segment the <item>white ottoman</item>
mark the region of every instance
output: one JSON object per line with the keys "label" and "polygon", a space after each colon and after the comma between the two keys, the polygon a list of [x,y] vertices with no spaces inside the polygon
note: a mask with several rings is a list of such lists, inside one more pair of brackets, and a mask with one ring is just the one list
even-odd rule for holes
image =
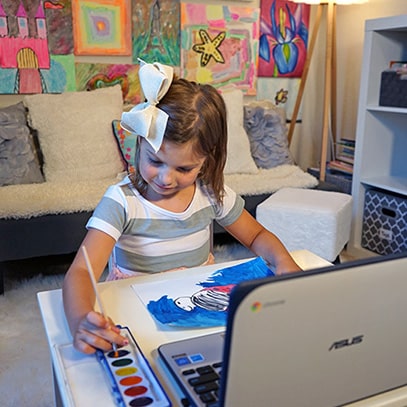
{"label": "white ottoman", "polygon": [[350,236],[352,209],[352,197],[344,193],[318,190],[294,188],[283,188],[274,193],[267,199],[257,206],[256,219],[266,228],[278,236],[289,251],[306,249],[331,262],[335,260],[348,241]]}

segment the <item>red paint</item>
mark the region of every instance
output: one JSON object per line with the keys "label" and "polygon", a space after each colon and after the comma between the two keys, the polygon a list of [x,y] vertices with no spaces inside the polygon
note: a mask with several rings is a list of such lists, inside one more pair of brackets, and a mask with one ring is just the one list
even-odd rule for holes
{"label": "red paint", "polygon": [[138,396],[143,394],[147,392],[148,389],[144,386],[135,386],[129,388],[124,391],[124,394],[128,396]]}

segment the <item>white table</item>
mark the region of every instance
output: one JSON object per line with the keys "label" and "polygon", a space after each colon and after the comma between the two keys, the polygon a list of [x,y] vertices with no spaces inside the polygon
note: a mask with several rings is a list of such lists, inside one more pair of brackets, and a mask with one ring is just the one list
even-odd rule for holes
{"label": "white table", "polygon": [[[133,283],[142,284],[165,280],[170,282],[192,273],[201,274],[211,273],[218,269],[245,261],[241,260],[179,271],[158,274],[105,283],[100,283],[98,288],[110,316],[115,322],[129,327],[142,350],[170,398],[174,406],[180,405],[180,400],[183,396],[179,389],[167,374],[158,357],[157,350],[159,345],[180,339],[204,334],[217,331],[222,328],[191,329],[167,328],[157,328],[157,324],[131,286]],[[86,356],[74,350],[71,345],[72,339],[64,314],[62,300],[62,293],[60,289],[38,293],[38,299],[51,354],[52,365],[54,377],[55,399],[56,405],[71,406],[77,405],[81,407],[89,405],[106,406],[114,406],[108,386],[103,384],[105,380],[104,373],[93,356]],[[406,388],[402,388],[358,403],[353,403],[352,407],[371,406],[388,406],[399,407],[407,405],[407,393]],[[318,268],[330,265],[327,261],[306,250],[292,252],[293,259],[304,269]],[[59,356],[61,347],[66,350],[68,365],[64,366]],[[71,360],[73,368],[68,364]],[[74,382],[70,380],[73,376]]]}

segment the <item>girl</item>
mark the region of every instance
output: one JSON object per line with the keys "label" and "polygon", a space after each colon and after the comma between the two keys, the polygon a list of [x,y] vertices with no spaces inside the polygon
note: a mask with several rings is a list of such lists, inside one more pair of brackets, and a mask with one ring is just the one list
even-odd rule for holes
{"label": "girl", "polygon": [[[222,97],[212,86],[199,84],[174,77],[172,68],[161,64],[147,64],[142,62],[139,73],[140,81],[146,101],[122,116],[122,127],[138,135],[138,145],[135,162],[136,172],[119,183],[109,188],[95,210],[87,225],[88,231],[83,243],[87,249],[96,279],[99,279],[109,259],[109,280],[134,276],[143,273],[159,272],[182,267],[192,267],[214,262],[210,250],[210,227],[214,219],[239,241],[273,266],[278,274],[299,269],[277,237],[259,224],[244,208],[244,201],[224,184],[223,170],[226,162],[227,131],[226,108]],[[125,345],[125,339],[121,337],[112,322],[93,310],[95,300],[82,251],[79,250],[65,277],[63,291],[65,313],[74,339],[74,346],[82,352],[91,353],[97,348],[107,350],[111,348],[112,344]]]}

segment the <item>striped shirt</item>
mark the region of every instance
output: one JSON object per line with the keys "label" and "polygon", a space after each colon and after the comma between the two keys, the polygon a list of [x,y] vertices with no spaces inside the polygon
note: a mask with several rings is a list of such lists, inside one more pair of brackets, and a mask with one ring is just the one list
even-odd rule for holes
{"label": "striped shirt", "polygon": [[123,181],[108,188],[87,224],[87,229],[92,228],[105,232],[117,241],[113,252],[114,264],[124,273],[140,272],[155,273],[181,267],[192,267],[200,265],[207,261],[210,251],[210,225],[214,219],[222,226],[228,226],[237,220],[243,211],[244,205],[244,200],[226,185],[223,204],[218,203],[208,187],[197,181],[194,196],[191,203],[183,213],[175,213],[157,206],[147,200],[134,188],[127,177]]}

